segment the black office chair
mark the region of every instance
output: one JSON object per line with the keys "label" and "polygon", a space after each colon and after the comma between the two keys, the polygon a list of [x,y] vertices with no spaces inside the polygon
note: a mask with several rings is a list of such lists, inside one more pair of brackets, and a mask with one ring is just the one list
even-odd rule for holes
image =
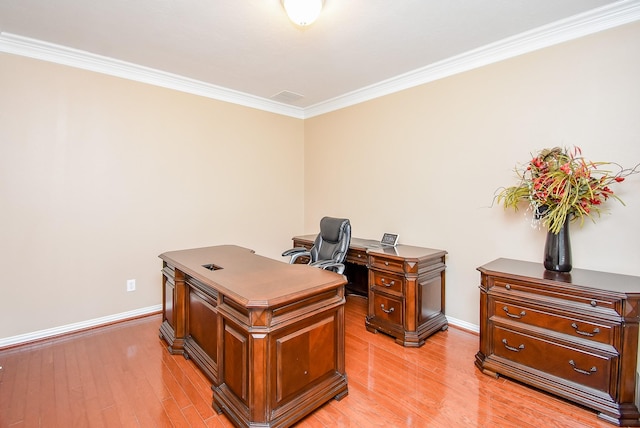
{"label": "black office chair", "polygon": [[320,232],[310,250],[303,247],[299,247],[287,250],[281,254],[285,257],[291,256],[289,263],[293,264],[300,257],[305,256],[309,257],[309,265],[336,272],[342,274],[345,268],[344,261],[349,247],[351,235],[351,228],[349,219],[345,219],[329,217],[323,217],[320,222]]}

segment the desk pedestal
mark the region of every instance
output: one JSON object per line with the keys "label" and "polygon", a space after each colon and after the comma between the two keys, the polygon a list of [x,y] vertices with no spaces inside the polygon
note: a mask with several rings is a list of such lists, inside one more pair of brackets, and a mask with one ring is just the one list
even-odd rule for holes
{"label": "desk pedestal", "polygon": [[[436,332],[448,328],[448,323],[444,314],[445,306],[445,261],[446,251],[405,245],[399,245],[395,247],[382,247],[374,241],[352,237],[345,263],[346,267],[345,272],[349,282],[347,288],[349,292],[366,296],[368,300],[368,314],[365,321],[366,329],[371,332],[383,332],[395,338],[397,343],[409,347],[418,347],[423,345],[427,337]],[[293,237],[294,246],[309,248],[313,245],[315,234]]]}

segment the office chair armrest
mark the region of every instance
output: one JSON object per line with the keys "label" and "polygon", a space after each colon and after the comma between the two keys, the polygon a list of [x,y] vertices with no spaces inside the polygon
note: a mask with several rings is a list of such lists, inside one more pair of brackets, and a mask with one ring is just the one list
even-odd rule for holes
{"label": "office chair armrest", "polygon": [[344,263],[339,263],[331,261],[317,261],[319,262],[312,263],[309,265],[316,267],[327,270],[330,270],[339,274],[343,274],[345,267]]}
{"label": "office chair armrest", "polygon": [[303,247],[297,247],[284,251],[282,254],[283,258],[284,257],[290,256],[291,258],[289,262],[290,264],[294,263],[296,259],[302,256],[309,256],[310,258],[310,251]]}

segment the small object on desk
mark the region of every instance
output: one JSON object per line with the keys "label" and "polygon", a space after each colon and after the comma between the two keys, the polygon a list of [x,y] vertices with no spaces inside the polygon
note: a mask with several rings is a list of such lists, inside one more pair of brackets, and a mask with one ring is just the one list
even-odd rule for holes
{"label": "small object on desk", "polygon": [[399,236],[398,234],[384,233],[382,240],[381,238],[381,243],[384,247],[386,245],[392,246],[396,246],[398,241]]}

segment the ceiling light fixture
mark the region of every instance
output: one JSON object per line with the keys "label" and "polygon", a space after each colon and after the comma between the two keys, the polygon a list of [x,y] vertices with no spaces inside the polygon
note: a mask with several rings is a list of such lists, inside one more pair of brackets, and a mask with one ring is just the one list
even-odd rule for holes
{"label": "ceiling light fixture", "polygon": [[307,26],[313,23],[318,17],[323,6],[324,0],[282,0],[282,3],[285,10],[291,21],[300,26]]}

